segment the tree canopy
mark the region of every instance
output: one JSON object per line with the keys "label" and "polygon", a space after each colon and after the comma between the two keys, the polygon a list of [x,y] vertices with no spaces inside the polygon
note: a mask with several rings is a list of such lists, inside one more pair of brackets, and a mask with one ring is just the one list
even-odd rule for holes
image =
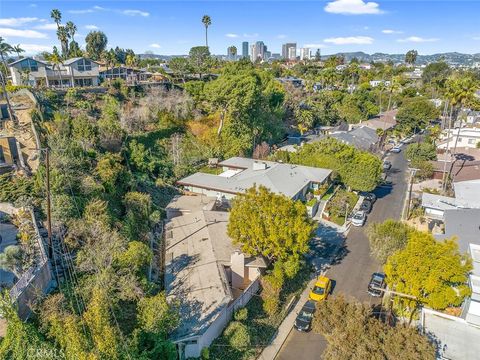
{"label": "tree canopy", "polygon": [[[409,234],[407,244],[405,248],[396,252],[389,257],[384,268],[388,286],[393,290],[416,297],[416,302],[426,305],[434,309],[443,309],[447,307],[460,305],[464,298],[470,294],[468,283],[468,274],[472,268],[471,262],[466,255],[460,254],[455,238],[442,241],[438,241],[429,233],[416,231]],[[395,297],[395,301],[402,302],[401,298]]]}
{"label": "tree canopy", "polygon": [[298,262],[301,256],[308,251],[308,243],[312,236],[315,226],[313,222],[308,216],[305,205],[298,201],[291,200],[285,196],[272,193],[266,188],[262,186],[258,188],[250,188],[243,194],[237,195],[233,200],[228,229],[228,235],[233,239],[234,243],[241,245],[243,252],[254,256],[262,255],[270,259],[288,261],[293,259]]}
{"label": "tree canopy", "polygon": [[435,349],[427,337],[423,336],[414,328],[401,324],[392,327],[380,321],[373,316],[371,308],[354,300],[348,301],[343,296],[330,297],[317,305],[317,310],[314,315],[313,324],[313,331],[320,333],[325,337],[328,343],[326,351],[321,355],[324,360],[354,360],[367,359],[390,360],[403,359],[414,360],[435,359]]}
{"label": "tree canopy", "polygon": [[425,128],[429,123],[432,120],[436,119],[439,115],[439,110],[428,99],[420,97],[405,100],[400,107],[396,116],[400,129],[407,134],[411,134]]}
{"label": "tree canopy", "polygon": [[387,219],[382,223],[370,223],[367,229],[367,234],[370,244],[371,253],[379,262],[383,264],[387,261],[388,257],[392,255],[397,251],[403,249],[407,243],[409,234],[411,234],[414,229],[402,222],[391,219]]}

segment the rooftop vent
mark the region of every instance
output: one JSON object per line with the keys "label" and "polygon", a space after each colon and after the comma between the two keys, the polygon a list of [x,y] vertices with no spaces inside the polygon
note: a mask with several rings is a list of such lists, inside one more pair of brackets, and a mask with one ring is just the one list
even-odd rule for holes
{"label": "rooftop vent", "polygon": [[259,162],[255,161],[254,163],[253,161],[253,169],[254,171],[259,170],[266,170],[267,168],[267,164],[264,162]]}

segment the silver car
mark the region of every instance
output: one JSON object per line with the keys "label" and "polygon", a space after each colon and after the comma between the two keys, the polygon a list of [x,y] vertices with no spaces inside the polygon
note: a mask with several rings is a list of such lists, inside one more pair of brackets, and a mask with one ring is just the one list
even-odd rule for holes
{"label": "silver car", "polygon": [[355,226],[360,227],[364,225],[366,220],[366,215],[365,211],[357,211],[352,218],[351,222],[353,226]]}

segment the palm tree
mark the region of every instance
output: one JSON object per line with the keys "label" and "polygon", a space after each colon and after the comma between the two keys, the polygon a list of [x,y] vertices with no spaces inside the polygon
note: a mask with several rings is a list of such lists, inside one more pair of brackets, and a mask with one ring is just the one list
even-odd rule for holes
{"label": "palm tree", "polygon": [[[456,79],[449,79],[447,82],[446,95],[449,100],[451,105],[454,110],[454,115],[457,122],[459,118],[458,115],[462,107],[466,106],[469,102],[473,100],[475,92],[477,89],[477,85],[475,81],[472,77],[468,76],[464,76]],[[457,135],[455,141],[453,153],[456,154],[456,150],[462,124],[460,123],[458,127]]]}
{"label": "palm tree", "polygon": [[66,27],[67,32],[69,35],[70,38],[71,36],[72,41],[76,41],[74,40],[74,36],[77,30],[77,26],[71,21],[68,21],[66,24],[65,29]]}
{"label": "palm tree", "polygon": [[[107,71],[106,71],[108,75],[108,70],[116,64],[117,60],[115,53],[112,48],[110,51],[107,51],[103,52],[102,57],[102,59],[105,63]],[[113,73],[112,71],[112,75],[109,79],[110,81],[113,77]]]}
{"label": "palm tree", "polygon": [[20,54],[21,53],[25,52],[25,50],[21,48],[20,44],[16,44],[18,45],[12,46],[12,49],[17,55],[19,59],[21,57]]}
{"label": "palm tree", "polygon": [[212,24],[211,19],[209,15],[204,15],[202,18],[202,23],[204,24],[205,28],[205,33],[206,47],[208,47],[208,27]]}
{"label": "palm tree", "polygon": [[60,82],[60,87],[63,87],[63,81],[61,71],[61,67],[59,66],[63,65],[62,57],[60,56],[56,47],[55,46],[52,53],[47,59],[52,65],[53,70],[54,72],[56,67],[58,70]]}
{"label": "palm tree", "polygon": [[[6,89],[6,74],[0,71],[2,88],[7,103],[7,107],[10,119],[11,119],[15,126],[18,126],[18,122],[16,118],[10,103],[9,95]],[[8,70],[8,66],[6,60],[6,56],[13,51],[12,46],[4,41],[5,40],[0,36],[0,56],[6,72]]]}
{"label": "palm tree", "polygon": [[60,26],[61,19],[62,17],[61,12],[57,9],[53,9],[50,14],[51,17],[55,22],[57,26],[57,30]]}
{"label": "palm tree", "polygon": [[65,59],[68,55],[68,42],[69,34],[65,26],[59,26],[57,32],[57,36],[61,44],[62,54],[62,55]]}

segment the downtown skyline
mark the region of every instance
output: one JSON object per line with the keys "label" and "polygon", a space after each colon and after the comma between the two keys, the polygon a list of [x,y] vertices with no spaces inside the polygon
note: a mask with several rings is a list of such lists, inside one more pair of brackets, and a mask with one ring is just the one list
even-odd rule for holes
{"label": "downtown skyline", "polygon": [[308,47],[314,49],[320,48],[323,55],[354,51],[396,53],[403,53],[411,49],[417,49],[420,54],[427,54],[456,51],[466,53],[480,53],[480,31],[473,26],[477,22],[476,15],[480,10],[480,3],[469,1],[426,1],[421,3],[393,1],[334,0],[330,1],[262,2],[247,1],[243,2],[213,2],[125,1],[120,2],[104,1],[61,2],[57,1],[6,1],[1,2],[0,35],[12,43],[19,44],[31,55],[41,51],[50,51],[53,45],[58,45],[55,32],[55,25],[49,15],[51,9],[58,8],[66,21],[70,20],[76,23],[79,29],[75,39],[84,47],[84,38],[89,31],[98,30],[104,31],[109,40],[109,47],[131,48],[137,53],[151,51],[156,54],[169,55],[187,54],[191,47],[204,44],[204,29],[200,18],[207,13],[212,19],[212,25],[208,28],[210,49],[212,54],[225,54],[227,47],[233,45],[240,49],[243,41],[254,42],[263,41],[273,53],[281,53],[282,44],[292,42],[297,43],[297,49]]}

